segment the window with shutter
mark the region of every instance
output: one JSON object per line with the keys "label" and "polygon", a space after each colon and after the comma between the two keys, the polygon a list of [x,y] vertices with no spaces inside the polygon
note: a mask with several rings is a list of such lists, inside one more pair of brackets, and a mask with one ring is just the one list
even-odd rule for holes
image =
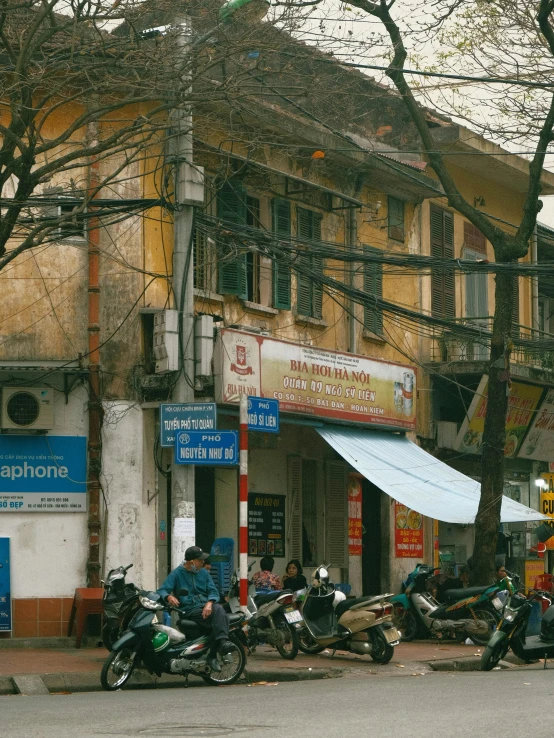
{"label": "window with shutter", "polygon": [[289,511],[288,538],[289,557],[303,561],[302,536],[302,460],[300,456],[289,456],[288,461],[288,507]]}
{"label": "window with shutter", "polygon": [[388,236],[392,239],[404,242],[405,238],[404,211],[404,201],[394,197],[388,196],[388,211],[387,215],[388,227]]}
{"label": "window with shutter", "polygon": [[[366,294],[382,298],[382,264],[373,262],[364,264],[363,281],[363,289]],[[383,318],[382,311],[373,307],[368,304],[364,304],[364,329],[381,336],[383,330]],[[365,253],[378,253],[378,249],[374,249],[370,247],[364,247]]]}
{"label": "window with shutter", "polygon": [[326,562],[335,567],[348,568],[347,530],[348,519],[347,510],[347,479],[345,463],[338,461],[328,461],[325,466],[326,484],[325,528]]}
{"label": "window with shutter", "polygon": [[513,292],[512,313],[512,319],[513,323],[512,332],[512,336],[515,338],[519,337],[520,333],[519,324],[519,278],[516,276],[514,280]]}
{"label": "window with shutter", "polygon": [[[278,309],[287,310],[291,310],[291,274],[289,265],[273,260],[273,306]],[[272,229],[275,234],[289,240],[291,235],[291,210],[289,201],[276,198],[272,199]]]}
{"label": "window with shutter", "polygon": [[[471,272],[465,275],[465,314],[467,318],[474,318],[471,322],[486,329],[488,326],[488,277],[486,273]],[[468,346],[468,359],[475,360],[486,360],[488,353],[487,347],[479,342],[475,342]],[[482,253],[465,248],[464,251],[464,258],[468,260],[475,261],[482,258]]]}
{"label": "window with shutter", "polygon": [[[218,244],[218,252],[220,256],[218,266],[218,291],[222,294],[232,294],[247,300],[247,258],[244,254],[232,259],[226,259],[223,244]],[[217,217],[223,220],[241,224],[247,224],[247,195],[240,182],[226,181],[217,192]]]}
{"label": "window with shutter", "polygon": [[486,239],[483,233],[478,228],[468,221],[464,221],[464,244],[465,248],[473,252],[479,252],[481,256],[477,258],[482,258],[482,255],[486,253]]}
{"label": "window with shutter", "polygon": [[[298,261],[300,269],[307,272],[297,271],[297,314],[304,316],[318,318],[322,318],[322,303],[323,289],[321,279],[314,275],[323,275],[324,265],[322,258],[315,255],[302,255]],[[297,207],[297,234],[300,239],[312,241],[321,241],[321,215],[317,212]]]}
{"label": "window with shutter", "polygon": [[[431,257],[446,259],[454,259],[454,221],[452,213],[432,205],[430,211],[430,217]],[[432,310],[432,315],[437,317],[450,318],[455,318],[455,274],[454,269],[448,270],[440,267],[436,267],[431,270]]]}

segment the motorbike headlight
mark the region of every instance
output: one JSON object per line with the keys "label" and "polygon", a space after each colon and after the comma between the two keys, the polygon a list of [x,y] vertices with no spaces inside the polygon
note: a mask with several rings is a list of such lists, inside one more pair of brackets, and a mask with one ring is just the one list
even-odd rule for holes
{"label": "motorbike headlight", "polygon": [[508,622],[513,622],[515,618],[516,613],[510,609],[506,608],[504,612],[504,620]]}
{"label": "motorbike headlight", "polygon": [[146,609],[153,610],[160,610],[164,608],[164,605],[149,598],[144,596],[142,596],[139,598],[141,606]]}

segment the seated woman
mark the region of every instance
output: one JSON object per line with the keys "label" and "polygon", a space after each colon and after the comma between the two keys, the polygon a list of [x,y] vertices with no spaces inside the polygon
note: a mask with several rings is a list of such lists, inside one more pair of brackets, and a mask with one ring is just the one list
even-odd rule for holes
{"label": "seated woman", "polygon": [[279,576],[272,574],[274,566],[274,559],[270,556],[264,556],[260,562],[260,567],[261,571],[254,574],[252,578],[252,581],[256,589],[282,590],[282,588]]}
{"label": "seated woman", "polygon": [[287,565],[286,569],[286,573],[283,579],[283,588],[295,591],[305,588],[307,586],[307,582],[306,578],[303,574],[303,569],[300,561],[296,559],[292,559]]}

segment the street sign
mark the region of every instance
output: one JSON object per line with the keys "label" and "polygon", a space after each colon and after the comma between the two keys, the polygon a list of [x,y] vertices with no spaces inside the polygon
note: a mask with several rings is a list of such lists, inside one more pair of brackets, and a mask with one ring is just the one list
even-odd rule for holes
{"label": "street sign", "polygon": [[160,442],[162,447],[173,447],[175,443],[175,433],[180,430],[193,431],[216,430],[216,403],[197,403],[170,403],[160,405]]}
{"label": "street sign", "polygon": [[248,430],[279,433],[279,401],[274,399],[270,399],[248,396]]}
{"label": "street sign", "polygon": [[175,452],[175,463],[180,464],[207,466],[232,466],[238,464],[238,435],[236,431],[181,431],[176,433]]}

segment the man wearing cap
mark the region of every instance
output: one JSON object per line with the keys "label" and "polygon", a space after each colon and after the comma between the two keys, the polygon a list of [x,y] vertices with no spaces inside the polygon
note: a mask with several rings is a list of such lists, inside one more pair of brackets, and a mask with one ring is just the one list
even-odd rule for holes
{"label": "man wearing cap", "polygon": [[[218,592],[208,571],[203,568],[204,562],[209,556],[198,547],[193,546],[186,549],[184,562],[171,572],[158,590],[159,594],[171,605],[179,608],[183,615],[188,619],[211,626],[214,639],[214,646],[209,657],[209,663],[214,671],[221,671],[217,656],[217,652],[225,654],[229,651],[229,644],[227,640],[229,632],[229,626],[227,615],[222,606],[218,604],[220,597]],[[187,590],[188,594],[184,596],[175,596],[181,590]]]}

